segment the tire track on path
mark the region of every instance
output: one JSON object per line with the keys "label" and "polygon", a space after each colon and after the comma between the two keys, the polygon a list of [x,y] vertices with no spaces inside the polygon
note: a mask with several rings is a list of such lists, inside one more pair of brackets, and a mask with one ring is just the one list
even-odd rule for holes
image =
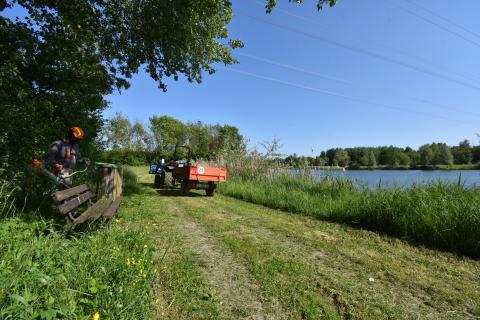
{"label": "tire track on path", "polygon": [[198,256],[201,263],[199,267],[202,275],[205,281],[218,295],[220,299],[220,309],[225,319],[250,319],[254,320],[279,319],[287,319],[286,314],[278,301],[272,299],[268,299],[262,292],[261,288],[250,275],[245,266],[237,261],[229,251],[222,247],[218,240],[214,239],[205,228],[197,223],[180,208],[178,202],[182,201],[181,197],[174,197],[166,200],[169,212],[172,214],[172,218],[183,232],[186,245],[190,247]]}

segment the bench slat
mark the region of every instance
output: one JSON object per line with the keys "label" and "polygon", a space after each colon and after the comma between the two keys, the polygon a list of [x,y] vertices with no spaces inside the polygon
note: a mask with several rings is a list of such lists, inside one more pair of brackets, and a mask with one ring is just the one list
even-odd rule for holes
{"label": "bench slat", "polygon": [[77,197],[71,199],[59,205],[57,209],[59,213],[63,215],[68,213],[75,209],[95,196],[94,192],[88,191],[82,194],[81,194]]}
{"label": "bench slat", "polygon": [[58,203],[71,197],[89,190],[89,189],[88,185],[84,184],[66,190],[55,192],[53,195],[54,201]]}
{"label": "bench slat", "polygon": [[83,223],[88,220],[95,220],[101,217],[110,205],[111,205],[112,201],[111,199],[101,199],[94,204],[77,218],[73,221],[73,224],[79,224]]}
{"label": "bench slat", "polygon": [[103,215],[104,218],[107,219],[111,219],[116,213],[123,199],[123,197],[120,197],[114,200],[114,201],[108,208]]}

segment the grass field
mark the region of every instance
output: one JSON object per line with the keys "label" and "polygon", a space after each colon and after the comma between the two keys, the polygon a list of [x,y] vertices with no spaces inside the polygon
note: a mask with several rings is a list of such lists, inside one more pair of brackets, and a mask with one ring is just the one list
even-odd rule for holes
{"label": "grass field", "polygon": [[176,191],[151,190],[152,177],[145,174],[147,168],[138,168],[137,171],[144,186],[143,192],[129,198],[119,214],[130,216],[135,212],[142,217],[145,232],[155,237],[158,255],[166,253],[156,287],[156,296],[161,302],[156,313],[171,319],[381,319],[474,319],[480,317],[480,262],[439,251],[412,246],[403,241],[337,224],[274,210],[220,195],[211,198],[197,192],[184,197]]}
{"label": "grass field", "polygon": [[261,177],[254,179],[230,179],[229,183],[221,186],[220,191],[226,195],[273,208],[308,215],[325,220],[339,222],[384,233],[411,241],[468,255],[475,258],[480,258],[480,191],[466,188],[460,185],[435,183],[430,185],[414,187],[408,190],[401,188],[384,190],[380,189],[372,190],[365,188],[360,190],[347,180],[326,177],[320,181],[308,175],[293,177],[286,174],[272,177]]}
{"label": "grass field", "polygon": [[[218,194],[213,197],[205,197],[203,191],[183,195],[177,191],[152,189],[153,177],[147,174],[148,167],[134,168],[142,184],[128,193],[110,229],[100,228],[72,238],[64,237],[42,225],[35,234],[28,223],[14,218],[1,221],[0,260],[1,312],[8,310],[12,314],[50,308],[72,313],[70,303],[86,297],[89,303],[79,302],[75,314],[64,318],[90,319],[95,311],[99,311],[101,319],[476,319],[480,317],[480,262],[449,253],[413,246],[401,240],[312,218],[271,209]],[[145,276],[126,262],[134,256],[138,259],[142,254],[152,262]],[[94,275],[97,279],[94,286],[89,282]],[[7,239],[17,233],[18,240]],[[31,318],[25,312],[23,318]],[[28,243],[34,244],[29,250]]]}

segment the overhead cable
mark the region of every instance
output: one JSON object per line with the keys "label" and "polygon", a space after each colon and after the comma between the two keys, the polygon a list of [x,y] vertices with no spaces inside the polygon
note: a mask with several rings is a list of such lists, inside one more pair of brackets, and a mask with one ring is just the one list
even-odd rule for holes
{"label": "overhead cable", "polygon": [[309,70],[295,66],[271,60],[267,58],[261,57],[255,55],[238,52],[234,52],[233,54],[241,57],[245,57],[259,62],[268,64],[276,66],[282,68],[302,73],[324,79],[333,81],[351,86],[365,88],[375,91],[388,91],[394,95],[424,104],[429,104],[436,107],[461,113],[465,114],[469,114],[480,118],[480,113],[477,113],[453,107],[440,104],[421,98],[415,97],[401,93],[395,90],[381,86],[368,85],[324,74],[314,71]]}
{"label": "overhead cable", "polygon": [[[430,65],[436,68],[443,69],[447,70],[449,73],[454,74],[459,77],[467,79],[471,81],[480,81],[480,77],[476,75],[464,71],[460,72],[450,67],[436,63],[429,59],[401,50],[392,47],[372,40],[370,39],[366,39],[369,43],[387,50],[393,52],[393,53],[402,55],[408,58],[414,59],[426,64]],[[319,24],[317,20],[306,17],[302,15],[295,14],[287,10],[284,10],[280,8],[275,8],[275,12],[279,12],[290,17],[313,24],[318,27],[321,27],[326,30],[327,29],[324,25]],[[251,0],[255,3],[263,6],[265,3],[258,0]],[[409,0],[403,0],[406,1],[411,1]]]}
{"label": "overhead cable", "polygon": [[409,9],[399,5],[390,0],[386,0],[387,3],[396,8],[408,13],[409,14],[427,23],[437,27],[438,28],[459,38],[464,40],[478,47],[480,47],[480,43],[479,43],[468,38],[463,35],[462,34],[450,29],[436,22]]}
{"label": "overhead cable", "polygon": [[433,16],[437,17],[437,18],[454,26],[462,30],[467,33],[480,39],[480,34],[469,29],[452,20],[441,15],[431,10],[415,1],[407,0],[403,0],[417,7]]}
{"label": "overhead cable", "polygon": [[261,22],[267,24],[296,33],[321,41],[328,44],[346,49],[354,52],[363,54],[386,62],[402,66],[409,69],[441,79],[476,90],[480,90],[480,86],[456,79],[440,73],[430,70],[405,62],[365,49],[361,48],[317,35],[280,24],[256,17],[244,12],[237,10],[237,13],[250,18]]}
{"label": "overhead cable", "polygon": [[222,67],[221,69],[255,78],[291,87],[298,88],[315,92],[322,94],[340,98],[376,107],[384,108],[399,111],[412,113],[428,117],[433,117],[444,120],[444,121],[460,123],[466,125],[473,126],[478,129],[478,124],[471,122],[461,120],[436,114],[432,114],[417,110],[404,108],[399,107],[367,100],[350,96],[335,92],[313,87],[282,80],[253,73],[236,69],[226,67]]}

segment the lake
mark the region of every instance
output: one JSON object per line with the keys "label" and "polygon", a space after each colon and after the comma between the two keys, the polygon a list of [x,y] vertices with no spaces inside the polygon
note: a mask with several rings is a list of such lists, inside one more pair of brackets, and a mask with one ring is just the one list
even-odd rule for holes
{"label": "lake", "polygon": [[349,170],[345,171],[325,170],[312,170],[312,174],[317,177],[326,176],[324,175],[345,178],[353,181],[357,186],[366,185],[371,188],[375,188],[380,185],[383,188],[401,187],[409,189],[413,184],[435,182],[448,182],[457,183],[459,179],[468,187],[480,187],[480,170],[454,170],[450,171],[442,170]]}

